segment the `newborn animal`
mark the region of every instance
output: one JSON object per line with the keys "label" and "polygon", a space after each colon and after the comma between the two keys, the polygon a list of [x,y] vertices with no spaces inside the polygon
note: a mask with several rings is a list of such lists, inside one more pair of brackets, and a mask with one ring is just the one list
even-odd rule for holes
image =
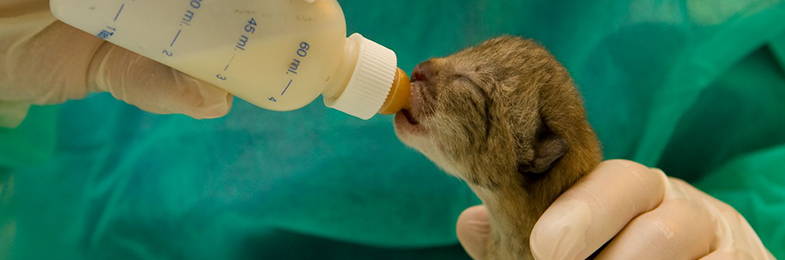
{"label": "newborn animal", "polygon": [[547,50],[530,40],[506,36],[487,41],[444,58],[431,59],[417,66],[412,74],[411,97],[409,106],[397,113],[394,120],[397,135],[406,144],[421,152],[446,172],[464,180],[489,210],[491,233],[483,260],[502,259],[533,259],[529,245],[529,237],[534,224],[550,204],[569,187],[595,167],[601,160],[600,144],[586,118],[582,100],[567,71]]}

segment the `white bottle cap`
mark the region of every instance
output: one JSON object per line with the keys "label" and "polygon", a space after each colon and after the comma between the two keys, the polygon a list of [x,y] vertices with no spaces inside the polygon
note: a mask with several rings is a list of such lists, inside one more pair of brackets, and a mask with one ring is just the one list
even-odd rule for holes
{"label": "white bottle cap", "polygon": [[395,53],[391,50],[385,47],[363,37],[362,35],[355,33],[348,38],[359,42],[358,56],[354,71],[347,85],[342,93],[334,100],[324,99],[326,106],[336,109],[351,115],[365,120],[369,119],[375,115],[383,105],[392,86],[396,71],[397,65],[397,58]]}

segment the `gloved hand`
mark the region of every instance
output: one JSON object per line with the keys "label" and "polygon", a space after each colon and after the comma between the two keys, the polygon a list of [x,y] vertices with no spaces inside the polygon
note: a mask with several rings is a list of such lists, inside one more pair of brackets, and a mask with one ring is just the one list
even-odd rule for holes
{"label": "gloved hand", "polygon": [[0,127],[16,127],[24,117],[30,104],[44,105],[61,103],[71,99],[81,99],[91,92],[108,91],[116,98],[150,112],[165,114],[184,114],[196,118],[215,118],[227,114],[232,105],[232,96],[219,88],[186,75],[166,66],[123,49],[96,37],[59,22],[50,14],[48,0],[2,0],[0,4]]}
{"label": "gloved hand", "polygon": [[[548,208],[532,230],[530,244],[535,259],[585,259],[607,242],[613,239],[599,254],[596,259],[774,259],[745,219],[732,207],[698,190],[682,180],[667,177],[662,171],[624,160],[604,161],[592,172],[563,194]],[[464,248],[474,259],[483,254],[485,240],[489,233],[488,213],[484,206],[475,206],[464,211],[457,221],[457,235]]]}

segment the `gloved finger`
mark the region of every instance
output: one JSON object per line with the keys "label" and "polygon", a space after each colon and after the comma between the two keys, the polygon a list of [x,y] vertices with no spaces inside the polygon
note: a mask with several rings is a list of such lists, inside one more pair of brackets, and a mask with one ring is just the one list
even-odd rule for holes
{"label": "gloved finger", "polygon": [[232,102],[232,96],[225,91],[203,81],[196,79],[169,67],[109,43],[105,43],[96,53],[90,68],[88,75],[91,91],[109,91],[114,97],[147,111],[164,114],[177,113],[185,114],[195,118],[214,118],[224,116],[229,112]]}
{"label": "gloved finger", "polygon": [[98,49],[103,40],[85,34],[56,21],[44,4],[41,10],[12,17],[0,19],[0,99],[11,102],[24,102],[36,104],[54,104],[61,103],[69,99],[78,99],[84,97],[87,93],[86,72],[94,52]]}
{"label": "gloved finger", "polygon": [[716,226],[717,240],[713,246],[714,250],[710,253],[701,259],[740,259],[763,260],[775,260],[774,256],[766,248],[756,233],[742,215],[731,206],[709,195],[686,183],[681,183],[686,191],[701,199],[714,214],[717,221]]}
{"label": "gloved finger", "polygon": [[762,260],[773,260],[776,258],[765,247],[760,239],[744,217],[736,212],[733,216],[726,216],[723,220],[726,227],[730,230],[729,234],[725,234],[719,238],[717,249],[701,259],[739,259]]}
{"label": "gloved finger", "polygon": [[746,253],[739,251],[716,251],[699,259],[702,260],[728,260],[749,259],[755,259],[751,256],[746,254]]}
{"label": "gloved finger", "polygon": [[487,240],[489,237],[491,230],[487,208],[483,205],[478,205],[465,209],[460,215],[457,221],[456,228],[456,234],[462,246],[466,251],[468,255],[474,259],[481,259],[485,254]]}
{"label": "gloved finger", "polygon": [[625,227],[602,251],[596,259],[640,259],[645,260],[652,259],[696,259],[705,255],[710,252],[717,238],[715,234],[716,221],[711,212],[703,205],[699,199],[682,190],[680,182],[667,182],[665,200],[655,209],[636,218]]}
{"label": "gloved finger", "polygon": [[744,251],[728,250],[723,250],[721,251],[715,251],[710,254],[699,259],[702,260],[729,260],[748,259],[755,260],[759,259],[772,260],[776,260],[776,258],[767,250],[765,257],[761,258],[759,257],[755,257]]}
{"label": "gloved finger", "polygon": [[596,169],[565,192],[546,210],[533,229],[530,242],[532,252],[536,259],[585,259],[613,237],[633,218],[658,206],[662,201],[665,191],[666,176],[660,171],[655,171],[634,162],[623,160],[609,160],[601,163]]}
{"label": "gloved finger", "polygon": [[[762,260],[775,259],[759,240],[752,229],[742,216],[727,216],[732,219],[722,220],[718,224],[719,233],[720,237],[715,245],[716,249],[699,259],[704,260],[742,259],[757,260]],[[751,235],[747,232],[753,232]]]}
{"label": "gloved finger", "polygon": [[29,110],[30,104],[22,102],[8,102],[0,101],[0,127],[5,128],[15,128],[19,126],[26,116]]}
{"label": "gloved finger", "polygon": [[163,113],[182,113],[198,118],[207,118],[218,117],[226,114],[231,106],[232,97],[224,91],[176,71],[168,67],[125,50],[106,42],[99,38],[81,31],[55,20],[47,10],[42,10],[29,14],[21,15],[10,20],[3,20],[0,32],[0,65],[0,98],[6,101],[23,101],[35,104],[52,104],[61,103],[67,100],[83,98],[89,91],[104,90],[109,91],[116,97],[150,112]]}

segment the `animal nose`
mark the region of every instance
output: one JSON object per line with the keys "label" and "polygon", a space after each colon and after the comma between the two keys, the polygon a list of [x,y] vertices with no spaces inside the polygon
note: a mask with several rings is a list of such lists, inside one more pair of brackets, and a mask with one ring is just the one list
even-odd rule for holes
{"label": "animal nose", "polygon": [[426,61],[421,63],[414,68],[411,81],[426,81],[433,76],[434,76],[435,72],[434,68],[433,67],[433,60],[428,60]]}

